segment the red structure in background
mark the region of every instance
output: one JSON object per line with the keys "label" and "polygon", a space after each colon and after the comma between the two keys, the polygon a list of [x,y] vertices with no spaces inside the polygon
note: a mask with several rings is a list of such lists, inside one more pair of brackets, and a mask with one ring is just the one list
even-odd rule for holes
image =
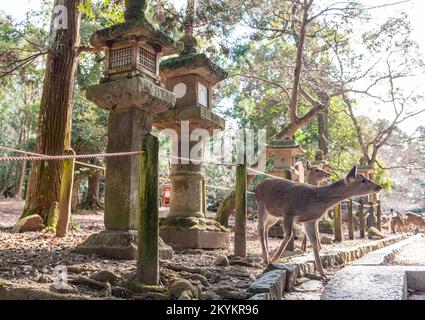
{"label": "red structure in background", "polygon": [[162,206],[165,207],[170,207],[171,201],[171,193],[172,185],[170,184],[166,184],[162,186]]}

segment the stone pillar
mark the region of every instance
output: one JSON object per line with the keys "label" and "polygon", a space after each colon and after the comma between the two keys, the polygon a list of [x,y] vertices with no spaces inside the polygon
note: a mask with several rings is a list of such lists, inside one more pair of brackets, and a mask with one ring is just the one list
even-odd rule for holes
{"label": "stone pillar", "polygon": [[[163,88],[159,74],[159,60],[161,55],[170,55],[178,52],[173,40],[150,25],[144,16],[147,1],[137,0],[126,0],[125,22],[94,33],[90,40],[93,47],[105,50],[105,71],[100,83],[87,89],[87,99],[95,103],[98,107],[109,111],[107,153],[141,151],[141,138],[152,130],[152,115],[166,111],[175,105],[176,99],[174,94]],[[93,253],[110,258],[123,259],[137,259],[137,237],[138,217],[141,213],[139,207],[140,155],[133,156],[113,157],[106,159],[105,222],[106,230],[92,236],[76,248],[78,252],[89,254]],[[159,252],[160,258],[171,258],[173,249],[164,245],[161,239]]]}
{"label": "stone pillar", "polygon": [[[202,164],[188,163],[190,164],[171,164],[171,170],[170,179],[172,183],[171,200],[171,205],[168,217],[186,217],[205,218],[205,215],[202,209],[202,182],[204,178],[204,175],[202,171]],[[191,143],[192,147],[195,143]]]}
{"label": "stone pillar", "polygon": [[[106,163],[105,210],[105,228],[111,230],[137,230],[137,219],[136,215],[138,203],[139,170],[139,156],[135,155],[136,156],[109,158],[106,159]],[[131,108],[123,111],[111,111],[109,116],[108,127],[108,136],[107,153],[114,153],[132,151],[140,151],[140,140],[143,133],[143,124],[145,120],[145,114],[142,110]]]}

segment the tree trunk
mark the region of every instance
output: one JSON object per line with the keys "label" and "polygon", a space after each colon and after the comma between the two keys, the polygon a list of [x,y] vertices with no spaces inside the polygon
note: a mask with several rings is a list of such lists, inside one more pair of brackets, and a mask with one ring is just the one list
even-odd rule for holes
{"label": "tree trunk", "polygon": [[93,175],[88,178],[88,188],[87,195],[85,200],[84,205],[88,207],[88,208],[95,209],[101,208],[101,206],[99,200],[99,196],[100,184],[101,176],[99,172],[95,172]]}
{"label": "tree trunk", "polygon": [[[223,201],[219,207],[217,211],[216,217],[215,220],[221,224],[226,227],[228,227],[230,215],[234,212],[235,208],[235,191],[232,191]],[[248,175],[247,182],[247,189],[251,183],[252,183],[256,176],[252,176]]]}
{"label": "tree trunk", "polygon": [[8,188],[11,176],[12,176],[12,173],[15,166],[14,164],[16,163],[12,162],[9,165],[8,171],[4,177],[4,178],[0,187],[0,198],[1,198]]}
{"label": "tree trunk", "polygon": [[26,160],[22,162],[20,170],[18,183],[15,194],[15,198],[19,200],[23,199],[22,198],[22,193],[23,187],[26,171],[27,162]]}
{"label": "tree trunk", "polygon": [[[80,44],[80,32],[81,13],[78,8],[84,0],[69,0],[64,2],[60,0],[55,0],[55,7],[64,3],[67,9],[67,23],[63,29],[55,29],[53,22],[50,37],[51,41],[47,60],[43,91],[39,114],[38,133],[35,151],[42,154],[55,155],[62,155],[65,149],[70,147],[71,120],[75,75],[78,58],[78,52],[77,48]],[[25,207],[23,217],[32,214],[40,214],[46,222],[48,210],[52,203],[59,200],[62,166],[62,161],[38,161],[33,163],[30,178],[29,194]],[[58,19],[55,14],[52,19]]]}
{"label": "tree trunk", "polygon": [[326,106],[324,110],[318,115],[318,146],[323,152],[324,159],[327,159],[329,154],[329,119],[328,121],[329,115],[329,107],[330,99],[328,95],[324,94],[323,97],[319,97],[321,103],[325,106]]}

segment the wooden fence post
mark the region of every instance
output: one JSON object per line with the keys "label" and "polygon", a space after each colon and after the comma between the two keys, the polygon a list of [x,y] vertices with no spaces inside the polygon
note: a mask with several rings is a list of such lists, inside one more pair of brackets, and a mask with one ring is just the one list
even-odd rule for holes
{"label": "wooden fence post", "polygon": [[349,238],[350,240],[354,240],[354,224],[353,207],[353,202],[351,198],[348,203],[348,226]]}
{"label": "wooden fence post", "polygon": [[368,229],[372,227],[375,227],[375,218],[374,207],[374,203],[372,202],[370,202],[368,203],[369,207],[369,212],[368,221],[367,225]]}
{"label": "wooden fence post", "polygon": [[236,177],[235,200],[235,210],[236,214],[235,219],[235,236],[234,251],[234,255],[239,257],[246,258],[246,229],[247,215],[247,199],[246,195],[247,185],[247,171],[246,156],[244,156],[244,164],[239,165],[236,170]]}
{"label": "wooden fence post", "polygon": [[159,206],[158,201],[159,193],[159,180],[158,161],[159,143],[157,138],[148,133],[142,137],[141,150],[145,151],[140,156],[140,169],[139,200],[140,202],[138,216],[138,250],[137,273],[137,280],[144,284],[151,285],[158,285],[160,280],[159,275],[159,217]]}
{"label": "wooden fence post", "polygon": [[[59,207],[59,211],[58,218],[56,226],[56,237],[65,237],[68,231],[71,214],[71,210],[72,194],[74,179],[75,159],[67,159],[63,161],[63,165],[61,181],[60,192]],[[74,150],[70,149],[65,150],[64,155],[75,155]]]}
{"label": "wooden fence post", "polygon": [[335,241],[340,242],[343,240],[342,231],[342,216],[341,203],[340,203],[336,205],[335,210],[334,224],[335,232]]}
{"label": "wooden fence post", "polygon": [[206,191],[207,193],[206,186],[206,178],[204,177],[202,181],[202,211],[206,217],[207,214],[207,196]]}
{"label": "wooden fence post", "polygon": [[381,202],[382,201],[378,200],[377,205],[377,223],[376,225],[378,230],[381,231],[382,231],[382,211]]}
{"label": "wooden fence post", "polygon": [[360,199],[359,218],[359,224],[360,234],[360,238],[365,238],[365,228],[364,211],[364,206],[363,199]]}

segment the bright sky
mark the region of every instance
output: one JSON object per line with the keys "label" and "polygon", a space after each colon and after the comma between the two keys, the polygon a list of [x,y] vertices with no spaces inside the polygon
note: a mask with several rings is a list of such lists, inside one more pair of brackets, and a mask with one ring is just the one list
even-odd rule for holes
{"label": "bright sky", "polygon": [[[419,45],[425,58],[425,20],[423,15],[425,11],[425,0],[411,0],[410,2],[391,7],[384,8],[374,11],[377,19],[389,16],[398,10],[402,10],[408,13],[408,15],[414,29],[413,35],[414,39]],[[41,0],[0,0],[0,10],[4,11],[18,21],[25,20],[25,13],[30,9],[35,9],[39,8],[41,4]],[[360,101],[359,112],[373,116],[378,116],[391,118],[391,114],[384,110],[377,110],[376,106],[371,107],[370,103],[365,101]],[[425,124],[425,114],[422,114],[410,120],[403,125],[402,129],[410,133],[414,131],[417,126]],[[424,75],[406,84],[406,85],[413,88],[421,86],[425,93],[425,75]],[[369,6],[395,2],[397,0],[362,0]],[[181,7],[186,4],[186,0],[173,0],[176,6]]]}

